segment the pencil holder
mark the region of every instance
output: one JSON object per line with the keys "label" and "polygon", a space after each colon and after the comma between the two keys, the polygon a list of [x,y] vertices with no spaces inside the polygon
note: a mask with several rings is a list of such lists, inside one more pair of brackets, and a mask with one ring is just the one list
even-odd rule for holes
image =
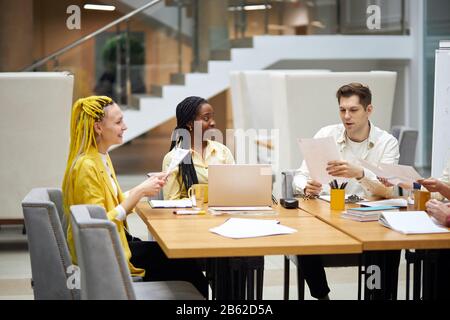
{"label": "pencil holder", "polygon": [[345,189],[331,189],[331,195],[330,204],[331,210],[336,210],[343,211],[345,208]]}

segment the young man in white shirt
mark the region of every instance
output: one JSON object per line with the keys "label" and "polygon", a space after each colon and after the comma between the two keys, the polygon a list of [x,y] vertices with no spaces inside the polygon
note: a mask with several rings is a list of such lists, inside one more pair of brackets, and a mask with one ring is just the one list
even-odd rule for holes
{"label": "young man in white shirt", "polygon": [[[369,88],[359,83],[350,83],[339,88],[336,94],[339,105],[339,112],[342,123],[325,127],[318,131],[314,138],[333,137],[337,143],[342,159],[329,162],[326,169],[329,174],[336,177],[350,178],[345,193],[363,196],[376,196],[387,198],[391,196],[394,188],[386,186],[378,180],[376,175],[359,164],[358,160],[363,159],[376,165],[380,163],[397,164],[399,159],[399,150],[398,141],[389,133],[374,126],[369,120],[373,107],[371,103],[372,95]],[[298,256],[299,266],[309,286],[312,296],[318,299],[328,299],[329,288],[328,288],[326,276],[320,256]],[[316,196],[322,193],[329,193],[329,187],[311,179],[306,165],[304,161],[294,177],[293,186],[298,193],[310,196]],[[394,273],[398,274],[399,251],[394,251],[392,257],[387,259],[390,265],[386,270],[395,268]],[[388,292],[386,296],[390,299],[391,292]],[[388,282],[387,289],[393,286]],[[390,254],[383,253],[383,258]],[[392,281],[396,281],[396,277]]]}
{"label": "young man in white shirt", "polygon": [[[343,160],[331,161],[326,168],[329,174],[338,177],[351,178],[346,188],[347,194],[356,194],[360,196],[378,196],[386,198],[392,196],[393,188],[384,186],[371,171],[364,168],[357,162],[360,158],[376,165],[380,163],[397,164],[399,159],[399,149],[397,140],[387,132],[373,125],[369,120],[373,107],[371,103],[371,93],[369,88],[357,83],[351,83],[340,88],[337,93],[340,115],[342,124],[330,125],[319,130],[313,138],[333,137],[338,145]],[[294,190],[301,194],[312,195],[318,195],[322,193],[329,193],[329,185],[322,186],[319,182],[310,179],[306,164],[304,160],[294,179]]]}

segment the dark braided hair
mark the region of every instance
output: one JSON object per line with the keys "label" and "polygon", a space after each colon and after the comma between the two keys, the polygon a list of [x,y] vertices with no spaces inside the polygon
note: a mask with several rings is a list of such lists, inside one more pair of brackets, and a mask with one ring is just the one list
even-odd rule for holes
{"label": "dark braided hair", "polygon": [[[172,150],[177,145],[185,149],[190,149],[191,140],[186,138],[187,131],[190,131],[187,124],[194,121],[201,106],[204,104],[209,103],[205,99],[195,96],[191,96],[186,98],[177,105],[176,111],[177,125],[172,134],[170,150]],[[192,157],[190,154],[185,157],[179,166],[179,171],[182,176],[182,180],[187,190],[194,184],[198,184],[198,178],[192,161]]]}

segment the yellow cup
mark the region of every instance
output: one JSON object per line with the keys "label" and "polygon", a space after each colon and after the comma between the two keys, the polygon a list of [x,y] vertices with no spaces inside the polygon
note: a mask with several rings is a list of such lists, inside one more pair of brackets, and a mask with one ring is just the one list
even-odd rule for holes
{"label": "yellow cup", "polygon": [[190,198],[195,195],[197,207],[203,204],[208,202],[208,185],[206,184],[194,184],[189,188],[188,193],[188,197]]}
{"label": "yellow cup", "polygon": [[428,200],[430,200],[430,196],[431,196],[430,192],[426,191],[419,190],[415,190],[414,193],[414,210],[418,210],[423,211],[421,210],[426,210],[426,206],[425,205]]}
{"label": "yellow cup", "polygon": [[339,210],[341,211],[345,209],[345,189],[331,189],[331,195],[330,204],[331,210]]}

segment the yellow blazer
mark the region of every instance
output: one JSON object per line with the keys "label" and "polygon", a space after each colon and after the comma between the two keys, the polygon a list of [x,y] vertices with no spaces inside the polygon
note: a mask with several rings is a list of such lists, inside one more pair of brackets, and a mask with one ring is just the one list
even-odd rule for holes
{"label": "yellow blazer", "polygon": [[[105,167],[102,161],[101,156],[95,148],[91,148],[86,154],[80,156],[77,160],[70,174],[70,185],[67,192],[63,195],[67,197],[68,205],[87,204],[98,205],[104,207],[107,213],[108,219],[116,224],[119,235],[130,272],[134,276],[145,276],[145,270],[133,266],[130,261],[131,253],[126,237],[124,227],[125,221],[116,220],[118,213],[115,208],[123,201],[124,197],[119,185],[109,156],[107,156],[107,162],[118,189],[118,194],[116,196]],[[68,245],[72,258],[73,263],[77,263],[75,248],[72,233],[71,220],[67,212],[65,212],[68,223],[67,237]]]}

